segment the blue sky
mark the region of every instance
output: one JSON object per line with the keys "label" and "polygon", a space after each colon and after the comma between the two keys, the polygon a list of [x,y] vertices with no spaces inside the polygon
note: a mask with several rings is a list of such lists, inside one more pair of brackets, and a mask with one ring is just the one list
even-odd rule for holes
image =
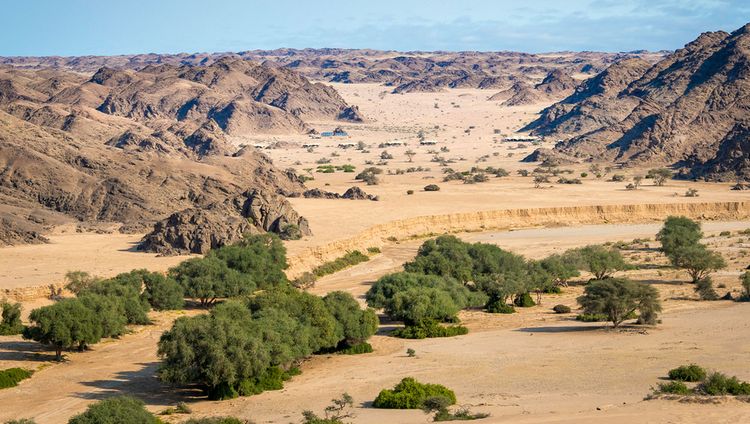
{"label": "blue sky", "polygon": [[639,49],[677,49],[704,31],[737,29],[750,21],[750,0],[525,0],[521,1],[489,0],[305,0],[248,0],[3,0],[0,30],[0,55],[110,55],[114,54],[236,51],[258,49],[320,47],[369,48],[389,50],[473,50],[488,51],[507,50],[533,52],[569,50],[625,51]]}

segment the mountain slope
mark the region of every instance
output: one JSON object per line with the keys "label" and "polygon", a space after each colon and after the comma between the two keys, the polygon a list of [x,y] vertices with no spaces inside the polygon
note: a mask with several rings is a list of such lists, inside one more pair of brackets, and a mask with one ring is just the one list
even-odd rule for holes
{"label": "mountain slope", "polygon": [[723,32],[704,33],[694,41],[645,70],[646,63],[622,63],[588,81],[572,96],[545,110],[540,118],[525,129],[538,134],[574,134],[573,138],[556,146],[557,153],[585,159],[598,158],[632,164],[669,164],[682,168],[693,178],[723,179],[750,178],[750,159],[746,138],[750,124],[750,34],[749,24],[730,34]]}

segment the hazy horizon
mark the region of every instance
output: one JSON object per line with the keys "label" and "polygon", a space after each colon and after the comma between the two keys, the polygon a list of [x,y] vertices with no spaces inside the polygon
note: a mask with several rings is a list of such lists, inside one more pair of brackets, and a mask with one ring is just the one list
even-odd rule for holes
{"label": "hazy horizon", "polygon": [[0,29],[0,56],[62,56],[196,53],[201,52],[231,52],[285,48],[334,48],[409,51],[512,51],[534,53],[569,51],[623,52],[637,50],[671,50],[679,48],[705,31],[733,31],[750,20],[750,6],[738,0],[675,0],[618,2],[611,0],[572,0],[563,4],[548,0],[518,2],[477,0],[464,2],[415,0],[411,1],[347,2],[332,0],[322,5],[298,1],[260,2],[256,1],[222,0],[209,3],[192,0],[167,0],[152,4],[144,0],[104,4],[88,0],[40,1],[5,4],[7,22]]}

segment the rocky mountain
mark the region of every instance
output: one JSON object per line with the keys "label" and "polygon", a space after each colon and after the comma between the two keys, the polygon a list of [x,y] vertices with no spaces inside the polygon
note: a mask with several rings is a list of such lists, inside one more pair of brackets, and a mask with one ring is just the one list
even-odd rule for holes
{"label": "rocky mountain", "polygon": [[538,84],[532,85],[524,81],[517,81],[509,88],[495,94],[488,99],[491,101],[502,101],[502,106],[512,106],[527,105],[542,102],[546,102],[560,99],[572,93],[579,82],[561,70],[557,69],[552,71]]}
{"label": "rocky mountain", "polygon": [[289,69],[313,80],[346,83],[376,83],[391,87],[394,93],[432,92],[450,88],[473,88],[502,89],[510,87],[517,79],[536,85],[549,73],[559,69],[568,75],[580,73],[592,75],[604,69],[610,64],[626,58],[637,57],[653,62],[664,56],[665,52],[649,52],[643,51],[620,53],[580,52],[562,52],[539,54],[512,52],[401,52],[358,49],[278,49],[268,51],[258,50],[229,53],[163,54],[148,54],[124,56],[46,57],[0,57],[0,64],[22,68],[39,69],[57,68],[92,73],[103,67],[121,70],[137,70],[158,65],[183,66],[208,66],[220,61],[235,60],[249,60],[270,67]]}
{"label": "rocky mountain", "polygon": [[730,34],[722,31],[701,34],[697,39],[652,66],[637,60],[623,61],[584,83],[573,95],[544,111],[539,119],[526,128],[538,134],[573,134],[572,138],[555,146],[556,153],[587,160],[594,158],[631,164],[668,164],[682,169],[687,176],[717,180],[732,180],[738,178],[750,179],[750,147],[747,140],[750,126],[750,56],[750,23]]}
{"label": "rocky mountain", "polygon": [[[277,194],[301,193],[305,189],[296,176],[276,169],[267,157],[253,149],[241,148],[234,138],[257,133],[306,131],[308,119],[361,121],[357,108],[347,104],[332,87],[310,81],[291,70],[265,66],[244,60],[224,59],[207,66],[148,66],[139,70],[100,68],[91,76],[58,69],[31,70],[0,66],[0,245],[45,241],[43,234],[56,225],[69,222],[85,225],[104,223],[122,224],[121,231],[140,232],[178,211],[207,207],[251,191],[263,194],[271,206],[284,203]],[[291,207],[282,207],[270,224],[265,214],[251,225],[257,230],[281,231],[284,224],[301,224]]]}

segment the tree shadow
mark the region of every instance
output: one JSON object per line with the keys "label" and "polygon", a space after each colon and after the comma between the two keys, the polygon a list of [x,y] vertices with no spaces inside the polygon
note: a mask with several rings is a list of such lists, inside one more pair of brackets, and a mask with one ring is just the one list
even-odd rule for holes
{"label": "tree shadow", "polygon": [[31,341],[13,340],[11,341],[4,341],[0,342],[0,360],[7,361],[33,361],[37,362],[48,361],[56,361],[56,355],[46,346],[40,343]]}
{"label": "tree shadow", "polygon": [[130,395],[138,398],[149,404],[167,407],[178,402],[205,399],[204,393],[196,388],[187,387],[187,388],[174,387],[160,381],[156,375],[160,362],[149,362],[137,364],[142,367],[136,370],[119,372],[111,379],[82,382],[82,385],[96,389],[93,391],[79,392],[74,395],[80,399],[99,400],[119,395]]}
{"label": "tree shadow", "polygon": [[139,249],[140,241],[136,242],[129,242],[130,247],[121,249],[118,249],[119,252],[131,252],[136,253],[140,252],[141,253],[145,253],[144,251]]}
{"label": "tree shadow", "polygon": [[554,326],[532,327],[528,327],[520,328],[513,331],[529,333],[558,333],[575,332],[596,331],[605,328],[604,326],[569,325],[567,326]]}

